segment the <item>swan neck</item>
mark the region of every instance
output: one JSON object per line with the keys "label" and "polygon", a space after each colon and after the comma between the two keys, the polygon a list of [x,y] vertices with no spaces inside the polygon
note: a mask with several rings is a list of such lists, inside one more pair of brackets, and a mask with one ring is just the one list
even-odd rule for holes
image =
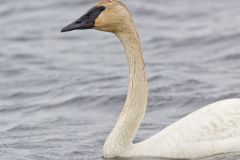
{"label": "swan neck", "polygon": [[143,119],[146,110],[148,95],[147,77],[146,75],[144,62],[143,60],[141,47],[137,32],[136,32],[134,27],[132,27],[132,30],[116,34],[124,46],[128,64],[129,68],[129,76],[128,93],[125,104],[116,124],[106,141],[104,147],[105,152],[111,152],[109,151],[117,147],[118,151],[122,149],[126,151],[126,147],[131,146],[136,133]]}

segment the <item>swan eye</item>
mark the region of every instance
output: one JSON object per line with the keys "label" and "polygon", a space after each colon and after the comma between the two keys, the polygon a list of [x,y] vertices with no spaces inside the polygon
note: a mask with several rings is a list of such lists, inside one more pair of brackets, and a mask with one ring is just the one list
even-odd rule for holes
{"label": "swan eye", "polygon": [[98,8],[102,11],[103,11],[107,8],[105,6],[101,6]]}

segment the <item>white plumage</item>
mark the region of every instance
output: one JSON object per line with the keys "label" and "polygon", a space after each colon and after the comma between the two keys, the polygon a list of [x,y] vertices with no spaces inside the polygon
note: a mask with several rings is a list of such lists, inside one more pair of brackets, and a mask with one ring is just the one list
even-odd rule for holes
{"label": "white plumage", "polygon": [[209,156],[217,154],[240,151],[240,99],[230,99],[217,102],[204,107],[201,109],[192,113],[166,128],[155,135],[137,144],[132,143],[135,135],[143,119],[146,110],[148,94],[147,78],[142,53],[141,47],[136,29],[131,15],[126,7],[118,0],[105,0],[99,3],[79,20],[69,25],[62,30],[63,32],[78,29],[87,29],[92,27],[98,30],[114,33],[120,40],[124,46],[129,67],[129,78],[128,95],[125,104],[114,128],[108,137],[104,145],[103,151],[104,157],[108,158],[119,157],[144,157],[148,156],[153,157],[178,158],[196,158]]}
{"label": "white plumage", "polygon": [[176,158],[191,158],[204,157],[216,154],[222,153],[235,152],[240,151],[240,99],[226,99],[228,100],[219,101],[204,107],[201,109],[192,113],[166,128],[162,131],[146,140],[134,146],[132,151],[133,155],[140,156],[144,155],[153,156],[158,156]]}

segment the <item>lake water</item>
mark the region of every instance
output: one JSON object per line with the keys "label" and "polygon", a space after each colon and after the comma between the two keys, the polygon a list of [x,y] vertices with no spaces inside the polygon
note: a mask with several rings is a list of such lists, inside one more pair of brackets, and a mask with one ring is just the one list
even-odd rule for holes
{"label": "lake water", "polygon": [[[124,103],[127,91],[128,70],[123,48],[118,39],[111,34],[92,30],[71,32],[66,34],[61,34],[60,29],[80,16],[98,1],[92,0],[12,0],[0,0],[0,153],[0,160],[78,160],[87,159],[91,160],[102,159],[102,148],[104,141],[112,128]],[[191,112],[217,100],[240,97],[240,1],[236,0],[151,0],[125,1],[124,1],[132,12],[140,35],[149,79],[149,103],[146,116],[135,141],[140,141],[158,132],[165,127]],[[207,160],[219,159],[230,160],[240,159],[240,154],[230,154],[207,158]]]}

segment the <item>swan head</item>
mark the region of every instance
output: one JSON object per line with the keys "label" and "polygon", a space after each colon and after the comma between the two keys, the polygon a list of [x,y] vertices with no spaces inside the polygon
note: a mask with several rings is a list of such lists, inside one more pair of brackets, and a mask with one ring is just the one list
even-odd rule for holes
{"label": "swan head", "polygon": [[116,33],[126,31],[129,24],[132,24],[132,21],[131,16],[128,10],[124,4],[119,0],[104,0],[98,3],[86,13],[78,19],[72,23],[68,25],[61,30],[61,32],[65,32],[74,30],[93,29],[109,32]]}

